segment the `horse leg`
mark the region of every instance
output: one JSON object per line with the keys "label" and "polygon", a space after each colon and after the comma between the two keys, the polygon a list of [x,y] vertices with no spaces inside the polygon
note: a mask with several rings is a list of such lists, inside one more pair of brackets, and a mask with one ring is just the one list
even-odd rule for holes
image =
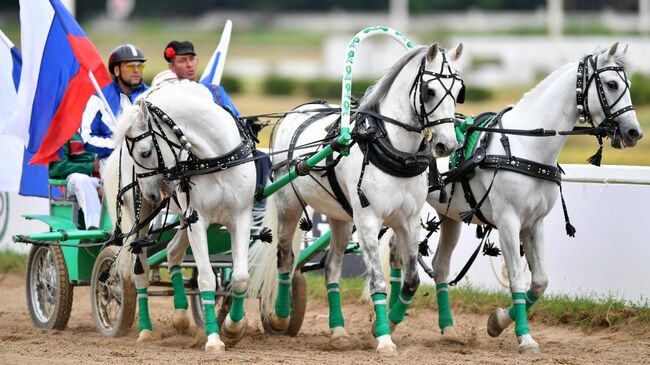
{"label": "horse leg", "polygon": [[461,226],[461,222],[442,216],[441,219],[441,230],[438,245],[432,262],[432,266],[434,273],[434,280],[436,284],[436,289],[438,309],[438,324],[444,339],[454,340],[458,339],[458,335],[455,329],[450,305],[448,289],[448,279],[450,268],[451,257],[460,236]]}
{"label": "horse leg", "polygon": [[251,222],[250,213],[250,209],[247,209],[229,224],[229,230],[231,233],[231,242],[233,263],[232,284],[232,304],[229,313],[224,322],[223,327],[223,334],[232,341],[240,341],[244,334],[246,329],[246,323],[244,311],[244,301],[247,293],[249,276],[248,267],[248,249],[250,238]]}
{"label": "horse leg", "polygon": [[[526,294],[526,311],[528,311],[545,291],[548,284],[548,279],[544,268],[543,237],[543,221],[540,220],[538,223],[534,224],[529,228],[523,231],[521,236],[527,261],[532,275],[532,279],[530,288]],[[516,315],[516,308],[513,306],[508,309],[498,308],[490,315],[488,322],[488,334],[493,337],[497,337],[509,326],[513,323]]]}
{"label": "horse leg", "polygon": [[392,236],[389,242],[390,258],[390,287],[389,308],[393,308],[394,304],[395,304],[399,297],[402,284],[402,264],[398,249],[397,244],[395,240],[395,236]]}
{"label": "horse leg", "polygon": [[149,279],[148,281],[149,266],[147,260],[147,249],[143,248],[141,253],[136,255],[136,261],[134,267],[134,282],[136,289],[139,311],[139,316],[138,327],[139,333],[137,342],[148,342],[153,340],[152,329],[152,324],[149,313],[148,302],[148,293]]}
{"label": "horse leg", "polygon": [[386,283],[382,269],[378,248],[378,234],[381,228],[381,220],[377,217],[361,211],[359,214],[355,214],[354,218],[354,222],[358,230],[359,239],[370,287],[371,298],[373,302],[376,317],[373,332],[378,342],[377,353],[392,353],[396,351],[396,347],[391,338],[387,315],[386,287]]}
{"label": "horse leg", "polygon": [[410,218],[404,226],[395,228],[396,240],[397,248],[402,259],[402,263],[405,270],[404,281],[399,297],[391,307],[388,317],[391,330],[397,325],[403,321],[409,306],[419,285],[419,278],[417,270],[418,240],[419,222],[417,216]]}
{"label": "horse leg", "polygon": [[269,317],[269,324],[275,331],[285,331],[288,327],[290,322],[291,306],[290,308],[291,275],[293,267],[293,261],[294,255],[292,246],[293,240],[301,213],[301,208],[296,195],[292,192],[286,192],[282,190],[277,193],[278,233],[278,250],[277,257],[278,279],[278,287],[274,311]]}
{"label": "horse leg", "polygon": [[330,219],[331,236],[330,241],[330,246],[326,260],[325,267],[325,271],[327,290],[329,309],[329,327],[331,331],[331,340],[350,337],[345,329],[345,323],[341,308],[341,300],[339,280],[341,273],[343,258],[349,239],[352,233],[352,223]]}
{"label": "horse leg", "polygon": [[172,318],[172,323],[174,328],[181,333],[186,331],[189,327],[190,323],[189,316],[187,312],[188,306],[188,301],[185,292],[185,288],[181,265],[187,248],[189,244],[186,230],[180,230],[175,235],[168,245],[167,250],[167,255],[168,265],[174,293],[174,314]]}
{"label": "horse leg", "polygon": [[539,346],[534,340],[530,334],[527,320],[526,305],[526,287],[524,271],[524,264],[520,257],[520,223],[516,214],[506,214],[495,221],[503,223],[498,225],[500,242],[510,281],[510,287],[513,300],[513,308],[512,312],[515,324],[515,331],[519,344],[518,349],[520,353],[533,352],[539,352]]}
{"label": "horse leg", "polygon": [[210,263],[207,241],[207,223],[204,218],[200,214],[197,222],[193,223],[188,233],[190,243],[195,260],[198,272],[198,285],[203,303],[205,314],[205,330],[207,337],[207,342],[205,346],[206,351],[217,353],[225,351],[225,346],[219,337],[219,329],[215,313],[215,300],[216,278]]}

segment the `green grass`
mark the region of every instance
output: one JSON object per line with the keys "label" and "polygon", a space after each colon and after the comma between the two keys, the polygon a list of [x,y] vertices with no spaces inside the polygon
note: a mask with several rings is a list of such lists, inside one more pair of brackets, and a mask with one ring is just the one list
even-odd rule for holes
{"label": "green grass", "polygon": [[13,251],[2,249],[0,252],[0,273],[6,273],[23,274],[25,270],[26,265],[28,256],[27,254],[17,253]]}
{"label": "green grass", "polygon": [[[630,303],[613,297],[599,298],[591,298],[584,296],[554,295],[544,295],[529,312],[529,318],[536,321],[552,325],[573,325],[588,330],[602,328],[616,329],[624,325],[639,325],[647,329],[650,324],[650,307],[648,302]],[[509,307],[512,302],[510,295],[507,291],[494,291],[470,285],[463,285],[450,289],[450,297],[453,313],[467,313],[487,315],[497,307]],[[342,303],[360,303],[365,281],[361,278],[347,278],[341,280]],[[410,310],[437,310],[435,287],[428,285],[420,285],[417,292]],[[324,276],[312,274],[306,274],[309,301],[327,302]]]}

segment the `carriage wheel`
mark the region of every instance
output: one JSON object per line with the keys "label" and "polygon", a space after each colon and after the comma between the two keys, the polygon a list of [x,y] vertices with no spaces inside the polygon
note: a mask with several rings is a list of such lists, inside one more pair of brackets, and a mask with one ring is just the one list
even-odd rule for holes
{"label": "carriage wheel", "polygon": [[285,331],[275,331],[270,325],[266,316],[262,312],[262,324],[265,332],[271,335],[287,335],[293,337],[297,336],[301,328],[305,316],[307,299],[307,294],[306,281],[303,274],[298,269],[293,273],[290,297],[290,304],[291,310],[289,326]]}
{"label": "carriage wheel", "polygon": [[70,315],[73,298],[73,287],[70,283],[66,263],[61,248],[57,246],[31,246],[26,272],[26,292],[28,307],[33,324],[38,328],[63,330],[67,325]]}
{"label": "carriage wheel", "polygon": [[135,316],[137,296],[133,282],[129,279],[122,279],[114,267],[110,269],[108,279],[104,282],[99,282],[99,276],[120,249],[116,246],[108,246],[100,252],[96,259],[93,269],[91,279],[91,304],[93,320],[98,331],[103,335],[109,337],[118,337],[126,335],[132,326]]}
{"label": "carriage wheel", "polygon": [[[198,328],[204,328],[205,324],[205,314],[200,295],[192,295],[190,298],[190,305],[195,325]],[[224,321],[230,310],[232,303],[232,297],[229,295],[225,296],[216,296],[216,305],[218,308],[216,315],[217,315],[217,322],[220,329]],[[193,271],[191,283],[191,289],[198,289],[198,285],[196,285],[196,281],[198,273],[198,269],[194,269]],[[219,280],[219,275],[216,279]]]}

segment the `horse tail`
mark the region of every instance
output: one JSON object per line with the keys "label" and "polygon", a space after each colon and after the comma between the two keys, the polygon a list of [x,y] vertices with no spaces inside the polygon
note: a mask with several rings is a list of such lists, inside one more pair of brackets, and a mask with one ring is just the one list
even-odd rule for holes
{"label": "horse tail", "polygon": [[[389,229],[381,238],[379,241],[379,253],[381,266],[384,274],[385,279],[389,284],[390,276],[390,242],[394,236],[393,231]],[[371,297],[369,281],[370,280],[368,275],[365,275],[365,286],[360,299],[362,303],[367,304],[372,303]],[[388,285],[388,290],[390,293],[390,285]]]}
{"label": "horse tail", "polygon": [[[250,275],[248,283],[248,291],[249,295],[260,299],[262,314],[268,314],[273,313],[278,286],[277,254],[278,250],[278,241],[277,234],[278,230],[277,207],[276,196],[272,195],[267,199],[263,225],[270,228],[274,234],[271,244],[258,240],[250,247],[248,257],[250,268]],[[302,235],[301,230],[296,230],[292,242],[294,257],[297,258],[299,254]],[[298,260],[294,259],[294,267]]]}
{"label": "horse tail", "polygon": [[[107,159],[102,178],[105,200],[108,205],[108,211],[114,226],[117,221],[117,197],[119,192],[120,180],[120,175],[119,171],[120,165],[120,149],[116,148],[113,152]],[[135,255],[133,255],[126,249],[121,248],[114,264],[114,267],[122,279],[132,279],[133,269],[135,261]],[[120,207],[122,213],[120,229],[124,232],[132,227],[134,219],[132,215],[132,210],[128,208],[131,204],[131,200],[124,198],[124,204],[127,205],[127,210]]]}

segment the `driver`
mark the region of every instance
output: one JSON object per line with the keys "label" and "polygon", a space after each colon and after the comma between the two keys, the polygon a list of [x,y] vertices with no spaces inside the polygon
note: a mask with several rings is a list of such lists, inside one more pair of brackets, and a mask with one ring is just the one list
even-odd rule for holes
{"label": "driver", "polygon": [[[193,44],[188,41],[179,41],[173,40],[165,48],[164,57],[168,64],[169,69],[176,74],[179,80],[187,79],[193,81],[197,81],[198,58],[195,53]],[[206,86],[213,96],[214,102],[227,109],[236,117],[240,115],[237,109],[223,87],[205,82],[200,82]]]}
{"label": "driver", "polygon": [[[114,115],[117,119],[121,113],[120,95],[126,95],[132,103],[141,94],[149,88],[143,81],[143,74],[145,57],[139,48],[131,44],[123,44],[116,47],[111,53],[108,60],[108,68],[113,77],[113,82],[106,86],[102,90]],[[86,150],[96,154],[100,164],[100,172],[102,172],[106,159],[114,149],[112,136],[115,126],[108,111],[99,96],[95,94],[89,99],[83,114],[80,132]]]}

